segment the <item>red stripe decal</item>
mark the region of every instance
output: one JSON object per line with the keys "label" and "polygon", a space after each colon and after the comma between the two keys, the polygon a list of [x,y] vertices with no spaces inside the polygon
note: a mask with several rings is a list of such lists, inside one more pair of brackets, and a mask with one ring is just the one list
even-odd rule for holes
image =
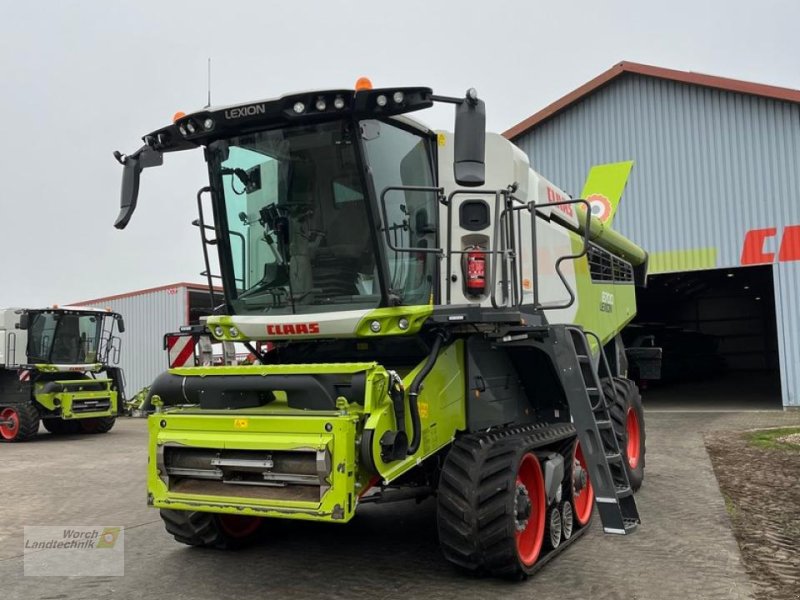
{"label": "red stripe decal", "polygon": [[179,367],[184,366],[188,363],[190,358],[193,358],[194,352],[194,339],[188,338],[188,342],[180,351],[177,356],[172,362],[170,366],[173,367]]}

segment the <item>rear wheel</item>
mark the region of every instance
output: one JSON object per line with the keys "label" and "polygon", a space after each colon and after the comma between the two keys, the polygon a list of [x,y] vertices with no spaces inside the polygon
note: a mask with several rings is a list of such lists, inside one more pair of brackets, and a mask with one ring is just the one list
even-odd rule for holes
{"label": "rear wheel", "polygon": [[266,520],[259,517],[240,515],[229,515],[192,511],[161,509],[160,514],[166,529],[177,541],[192,546],[211,547],[219,549],[234,549],[248,545],[257,540]]}
{"label": "rear wheel", "polygon": [[116,416],[109,416],[105,417],[97,417],[78,420],[81,431],[85,433],[95,434],[108,433],[113,427],[116,420]]}
{"label": "rear wheel", "polygon": [[17,406],[0,408],[0,441],[5,442],[20,442],[25,441],[33,437],[37,434],[39,427],[40,416],[36,407],[29,403]]}
{"label": "rear wheel", "polygon": [[605,380],[603,386],[609,408],[609,412],[621,452],[625,460],[626,469],[631,487],[635,491],[641,487],[644,477],[646,441],[644,416],[641,396],[637,387],[633,381],[623,378],[615,378],[611,380]]}
{"label": "rear wheel", "polygon": [[42,420],[42,423],[45,429],[52,434],[57,435],[71,435],[79,433],[81,429],[79,422],[74,420],[65,420],[57,417],[55,418],[47,418]]}
{"label": "rear wheel", "polygon": [[440,544],[446,558],[460,567],[475,571],[486,571],[495,575],[517,577],[531,572],[540,555],[544,540],[547,504],[542,471],[538,458],[523,447],[510,443],[480,443],[475,440],[462,438],[453,444],[443,467],[438,488],[437,521]]}
{"label": "rear wheel", "polygon": [[594,499],[594,491],[589,477],[587,464],[579,441],[576,439],[575,443],[573,447],[571,477],[573,510],[568,512],[581,527],[585,525],[589,522],[592,514]]}

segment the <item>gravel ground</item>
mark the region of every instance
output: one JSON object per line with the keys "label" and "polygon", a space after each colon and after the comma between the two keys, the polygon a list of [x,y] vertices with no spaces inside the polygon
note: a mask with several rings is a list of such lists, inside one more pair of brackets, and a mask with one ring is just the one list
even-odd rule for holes
{"label": "gravel ground", "polygon": [[748,434],[740,432],[716,432],[706,435],[705,441],[733,526],[747,572],[754,584],[755,598],[767,600],[800,600],[800,451],[758,448],[748,443]]}
{"label": "gravel ground", "polygon": [[794,433],[789,435],[777,438],[778,441],[783,443],[796,445],[800,447],[800,433]]}
{"label": "gravel ground", "polygon": [[[501,597],[505,600],[540,598],[611,600],[728,600],[753,598],[753,586],[746,572],[703,440],[703,432],[800,424],[800,412],[686,412],[671,410],[646,410],[648,444],[646,481],[636,500],[644,523],[633,536],[604,535],[596,518],[589,532],[529,580],[518,584],[468,576],[450,566],[441,556],[436,540],[435,502],[367,506],[347,525],[287,522],[272,530],[262,544],[236,553],[186,548],[167,535],[156,512],[145,505],[146,430],[144,420],[124,419],[108,435],[59,438],[43,433],[31,443],[0,446],[0,599],[5,600],[51,600],[168,597],[173,600],[244,598],[373,600],[377,598],[474,599]],[[124,525],[125,576],[119,577],[27,577],[23,575],[22,528],[26,525]]]}

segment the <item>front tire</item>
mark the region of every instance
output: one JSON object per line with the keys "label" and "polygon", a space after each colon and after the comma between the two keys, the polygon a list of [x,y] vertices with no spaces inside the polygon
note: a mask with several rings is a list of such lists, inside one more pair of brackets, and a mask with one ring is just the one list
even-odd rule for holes
{"label": "front tire", "polygon": [[620,450],[623,457],[631,487],[635,492],[642,486],[644,478],[646,443],[645,424],[642,400],[638,388],[634,382],[625,378],[616,378],[603,381],[603,387]]}
{"label": "front tire", "polygon": [[80,429],[83,433],[94,434],[101,434],[109,432],[114,426],[116,420],[116,416],[109,416],[105,417],[98,417],[83,419],[78,421]]}
{"label": "front tire", "polygon": [[81,429],[81,427],[77,420],[65,420],[59,417],[54,418],[47,418],[42,420],[42,424],[47,431],[54,435],[73,435],[79,433]]}
{"label": "front tire", "polygon": [[504,577],[520,577],[532,572],[541,552],[544,540],[547,503],[541,466],[536,455],[515,444],[501,442],[488,444],[464,438],[454,443],[447,456],[441,475],[438,490],[437,525],[442,553],[451,562],[470,571],[484,571]]}
{"label": "front tire", "polygon": [[35,436],[38,432],[40,420],[40,416],[37,408],[32,403],[27,403],[16,406],[0,408],[0,438],[0,442],[10,443],[27,441]]}
{"label": "front tire", "polygon": [[208,547],[224,550],[236,549],[250,544],[257,540],[263,528],[265,519],[259,517],[240,515],[228,515],[204,512],[161,509],[160,514],[166,529],[177,541],[191,546]]}

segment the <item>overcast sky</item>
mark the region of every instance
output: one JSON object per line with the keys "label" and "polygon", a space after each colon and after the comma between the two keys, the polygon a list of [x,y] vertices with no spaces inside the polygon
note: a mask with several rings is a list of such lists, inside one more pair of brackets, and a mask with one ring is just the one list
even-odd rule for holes
{"label": "overcast sky", "polygon": [[[167,155],[164,167],[144,172],[138,210],[126,231],[111,227],[118,210],[121,169],[112,157],[112,150],[134,151],[142,135],[165,124],[176,110],[192,111],[206,104],[206,57],[213,57],[213,104],[244,102],[304,89],[350,87],[360,75],[370,76],[376,86],[426,85],[443,94],[459,95],[473,86],[486,101],[489,129],[503,131],[622,60],[800,88],[799,1],[631,1],[396,1],[189,2],[140,0],[136,2],[86,1],[25,2],[0,0],[0,114],[3,118],[0,157],[0,265],[0,306],[29,306],[76,301],[180,281],[200,281],[201,253],[196,229],[189,225],[195,214],[195,191],[205,183],[204,163],[200,151]],[[452,109],[434,109],[418,116],[436,128],[452,128]]]}

